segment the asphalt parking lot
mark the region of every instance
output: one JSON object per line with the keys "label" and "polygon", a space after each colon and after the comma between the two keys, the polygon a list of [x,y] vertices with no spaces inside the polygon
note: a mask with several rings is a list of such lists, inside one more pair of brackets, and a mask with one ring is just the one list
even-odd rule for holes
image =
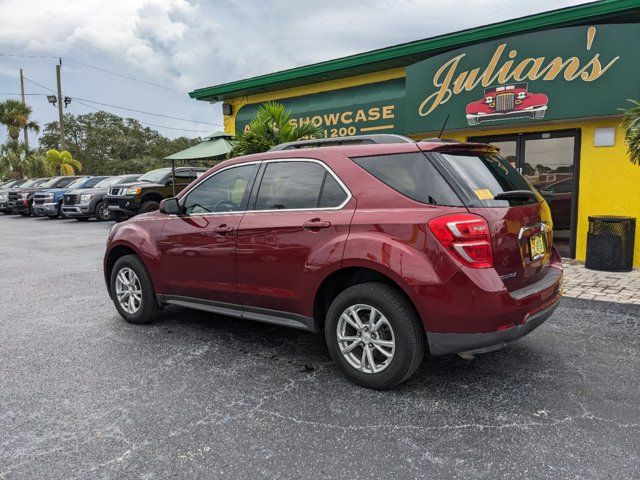
{"label": "asphalt parking lot", "polygon": [[375,478],[640,478],[640,307],[566,299],[546,325],[514,345],[469,361],[454,357],[427,359],[414,377],[395,391],[379,392],[362,389],[345,380],[330,359],[320,336],[170,307],[158,323],[136,327],[121,320],[104,289],[101,261],[109,224],[0,215],[0,478]]}

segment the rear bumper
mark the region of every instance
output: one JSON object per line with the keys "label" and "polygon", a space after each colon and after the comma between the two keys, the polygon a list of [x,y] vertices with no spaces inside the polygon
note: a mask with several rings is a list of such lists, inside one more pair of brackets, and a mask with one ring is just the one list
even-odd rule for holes
{"label": "rear bumper", "polygon": [[502,348],[508,343],[512,342],[521,338],[528,334],[547,320],[555,310],[559,304],[560,296],[558,296],[554,303],[532,314],[528,315],[523,324],[495,332],[466,334],[462,333],[428,333],[428,340],[431,355],[443,355],[457,353],[484,353]]}
{"label": "rear bumper", "polygon": [[464,267],[457,272],[444,284],[416,286],[410,293],[423,320],[431,354],[438,355],[467,352],[474,353],[496,349],[529,333],[545,321],[553,312],[562,296],[563,272],[559,255],[554,248],[550,263],[544,275],[535,282],[519,290],[508,291],[495,269],[471,269]]}

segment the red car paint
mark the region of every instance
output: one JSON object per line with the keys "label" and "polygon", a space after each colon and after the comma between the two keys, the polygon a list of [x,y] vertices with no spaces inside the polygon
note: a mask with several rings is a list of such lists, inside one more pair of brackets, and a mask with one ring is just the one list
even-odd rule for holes
{"label": "red car paint", "polygon": [[525,117],[540,119],[544,117],[547,108],[548,98],[545,94],[528,92],[528,87],[526,82],[506,85],[496,86],[486,88],[482,99],[468,104],[466,108],[466,115],[469,125],[474,125],[484,121],[497,120]]}
{"label": "red car paint", "polygon": [[[111,266],[119,255],[133,252],[140,256],[150,273],[157,295],[173,295],[288,313],[312,319],[317,307],[317,294],[323,282],[339,271],[352,268],[364,268],[384,275],[406,294],[420,315],[431,347],[436,334],[453,333],[475,334],[508,330],[525,323],[529,315],[556,303],[560,298],[562,286],[562,267],[559,255],[553,246],[551,232],[545,230],[547,253],[534,261],[528,257],[527,237],[541,231],[536,225],[550,220],[549,209],[542,199],[537,204],[515,207],[476,208],[429,205],[415,201],[389,187],[349,159],[354,157],[415,152],[479,150],[487,147],[476,144],[447,144],[440,142],[347,146],[270,152],[229,160],[210,169],[196,183],[231,165],[268,160],[302,158],[320,161],[330,168],[352,193],[349,201],[337,211],[251,211],[204,217],[154,212],[137,216],[114,227],[110,233],[104,263],[107,285]],[[473,214],[485,219],[491,231],[493,267],[475,268],[464,265],[437,239],[428,226],[429,220],[451,214]],[[178,195],[178,201],[188,193],[188,187]]]}

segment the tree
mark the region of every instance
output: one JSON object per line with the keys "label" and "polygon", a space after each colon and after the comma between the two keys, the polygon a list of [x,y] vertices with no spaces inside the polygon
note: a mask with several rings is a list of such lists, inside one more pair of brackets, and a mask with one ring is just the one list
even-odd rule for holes
{"label": "tree", "polygon": [[318,138],[322,132],[321,128],[309,123],[299,125],[291,121],[291,112],[287,110],[284,105],[276,102],[265,102],[258,110],[254,119],[250,122],[248,130],[236,136],[234,146],[228,156],[229,158],[237,156],[263,152],[281,143],[296,141],[305,138]]}
{"label": "tree", "polygon": [[51,176],[61,175],[66,176],[71,175],[82,170],[82,164],[78,161],[72,158],[71,152],[65,150],[61,152],[55,149],[51,149],[46,152],[45,162]]}
{"label": "tree", "polygon": [[625,131],[625,140],[627,144],[628,152],[631,162],[636,165],[640,165],[640,102],[633,100],[628,100],[635,105],[627,109],[623,110],[624,114],[621,126]]}
{"label": "tree", "polygon": [[32,113],[31,107],[19,101],[10,99],[0,103],[0,123],[6,126],[8,130],[9,136],[12,140],[17,140],[22,129],[26,128],[37,132],[41,131],[39,126],[36,122],[28,120]]}
{"label": "tree", "polygon": [[[83,164],[83,172],[90,174],[108,174],[141,173],[147,170],[168,165],[162,158],[201,142],[199,138],[192,139],[181,137],[172,140],[162,136],[159,132],[142,126],[136,119],[127,119],[105,112],[100,111],[82,115],[64,114],[65,132],[67,150]],[[57,122],[52,122],[45,125],[40,141],[41,148],[48,149],[57,148],[59,135]]]}
{"label": "tree", "polygon": [[40,153],[34,150],[28,150],[16,140],[9,139],[8,141],[0,146],[0,177],[9,177],[20,178],[27,176],[31,178],[40,177],[47,175],[47,169],[44,160],[44,156]]}

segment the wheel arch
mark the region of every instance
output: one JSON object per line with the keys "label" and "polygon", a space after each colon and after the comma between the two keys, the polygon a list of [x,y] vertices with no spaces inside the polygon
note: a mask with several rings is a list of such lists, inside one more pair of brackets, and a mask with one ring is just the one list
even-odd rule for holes
{"label": "wheel arch", "polygon": [[379,265],[373,265],[369,264],[365,265],[352,264],[350,265],[344,265],[340,268],[328,274],[321,282],[316,291],[313,308],[313,313],[314,319],[320,330],[324,327],[327,312],[332,301],[343,291],[352,286],[364,283],[375,282],[386,284],[394,287],[404,295],[415,310],[419,318],[422,318],[412,298],[406,285],[391,272],[387,271]]}
{"label": "wheel arch", "polygon": [[145,202],[150,201],[154,201],[158,203],[160,203],[164,198],[162,195],[157,192],[153,192],[146,193],[142,198],[140,202],[140,206],[141,205]]}

